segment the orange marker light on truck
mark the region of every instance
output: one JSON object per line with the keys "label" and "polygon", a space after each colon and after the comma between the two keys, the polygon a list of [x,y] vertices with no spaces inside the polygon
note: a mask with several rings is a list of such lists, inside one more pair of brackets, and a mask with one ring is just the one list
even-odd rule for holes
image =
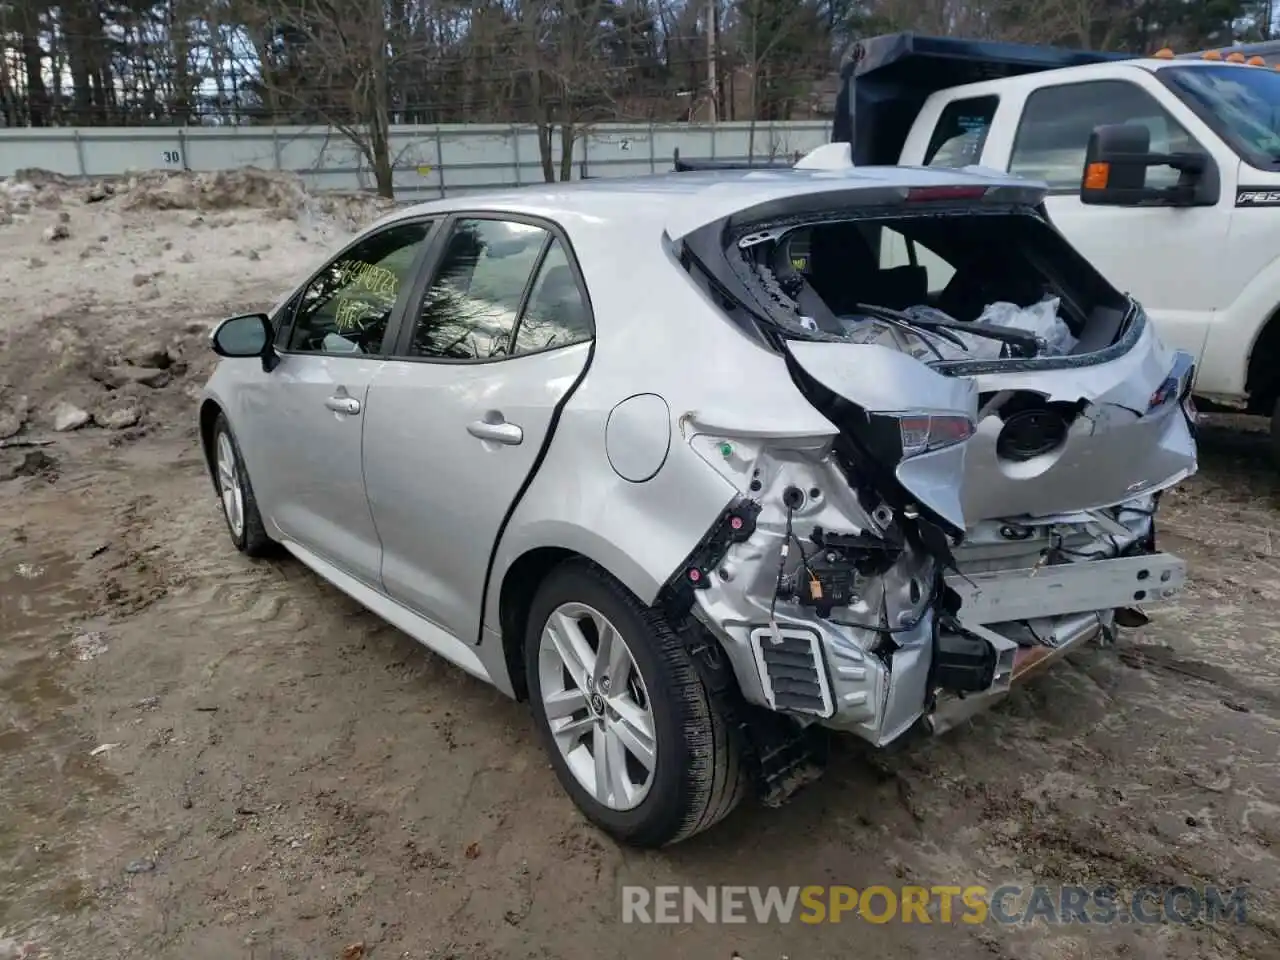
{"label": "orange marker light on truck", "polygon": [[1153,57],[1159,59],[1173,59],[1175,55],[1172,49],[1166,47],[1159,50],[1153,54]]}
{"label": "orange marker light on truck", "polygon": [[1232,53],[1226,58],[1228,62],[1237,63],[1244,63],[1246,58],[1242,52],[1237,51]]}
{"label": "orange marker light on truck", "polygon": [[1109,162],[1095,162],[1088,165],[1084,179],[1084,188],[1092,190],[1101,190],[1106,188],[1109,180]]}
{"label": "orange marker light on truck", "polygon": [[1223,59],[1221,52],[1212,50],[1204,53],[1202,59],[1215,61]]}
{"label": "orange marker light on truck", "polygon": [[1266,61],[1262,56],[1256,55],[1248,59],[1247,63],[1252,66],[1266,66]]}

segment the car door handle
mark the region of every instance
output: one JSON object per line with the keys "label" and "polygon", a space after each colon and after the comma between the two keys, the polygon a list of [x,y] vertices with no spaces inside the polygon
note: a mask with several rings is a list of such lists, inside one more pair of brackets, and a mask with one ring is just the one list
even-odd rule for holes
{"label": "car door handle", "polygon": [[325,406],[329,409],[337,413],[349,415],[359,415],[361,408],[360,400],[347,396],[331,396],[325,400]]}
{"label": "car door handle", "polygon": [[471,435],[480,439],[511,445],[522,444],[523,436],[522,428],[499,419],[495,421],[489,420],[476,420],[468,425],[467,430]]}

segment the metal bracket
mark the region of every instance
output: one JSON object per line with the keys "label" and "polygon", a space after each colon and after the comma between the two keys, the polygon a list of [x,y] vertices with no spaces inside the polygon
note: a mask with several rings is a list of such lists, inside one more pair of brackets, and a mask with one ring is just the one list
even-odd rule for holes
{"label": "metal bracket", "polygon": [[1170,599],[1186,584],[1186,562],[1171,554],[1151,554],[1141,556],[1058,564],[1022,569],[948,576],[946,583],[961,596],[960,615],[967,626],[976,623],[995,623],[1110,609]]}

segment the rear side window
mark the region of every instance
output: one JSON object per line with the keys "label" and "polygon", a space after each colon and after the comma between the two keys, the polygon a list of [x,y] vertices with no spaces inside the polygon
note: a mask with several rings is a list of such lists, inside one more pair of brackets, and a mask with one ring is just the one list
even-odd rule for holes
{"label": "rear side window", "polygon": [[406,352],[409,357],[461,361],[487,361],[528,354],[584,342],[592,338],[592,324],[587,300],[562,240],[544,227],[509,219],[460,219],[453,228],[440,263],[425,294]]}
{"label": "rear side window", "polygon": [[586,301],[573,273],[566,250],[558,238],[553,238],[544,258],[517,328],[513,353],[522,354],[582,342],[591,338],[591,323]]}
{"label": "rear side window", "polygon": [[999,97],[994,95],[953,101],[945,106],[931,137],[924,159],[925,166],[955,168],[978,164],[999,102]]}
{"label": "rear side window", "polygon": [[549,235],[542,227],[519,222],[490,219],[461,219],[455,224],[442,259],[426,295],[409,346],[409,356],[457,360],[489,359],[509,353],[510,342],[526,289]]}

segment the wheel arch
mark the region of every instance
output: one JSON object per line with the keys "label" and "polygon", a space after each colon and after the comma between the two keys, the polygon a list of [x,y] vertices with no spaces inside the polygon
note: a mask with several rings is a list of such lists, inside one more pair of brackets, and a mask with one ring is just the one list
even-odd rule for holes
{"label": "wheel arch", "polygon": [[1248,394],[1248,408],[1249,412],[1270,415],[1280,395],[1280,306],[1276,306],[1264,324],[1250,351],[1246,375],[1246,390]]}
{"label": "wheel arch", "polygon": [[[504,659],[512,689],[518,700],[526,700],[528,694],[525,672],[525,640],[529,613],[539,589],[553,571],[568,561],[579,560],[586,561],[612,577],[635,596],[639,602],[647,606],[653,602],[648,578],[632,570],[620,575],[619,565],[604,562],[587,552],[562,546],[539,546],[524,551],[505,569],[498,591],[498,615],[497,630],[502,642]],[[652,584],[655,596],[659,585]]]}
{"label": "wheel arch", "polygon": [[213,440],[214,428],[218,417],[223,411],[217,401],[211,398],[205,398],[200,405],[198,419],[201,449],[205,459],[206,467],[211,479],[214,473],[213,464]]}

